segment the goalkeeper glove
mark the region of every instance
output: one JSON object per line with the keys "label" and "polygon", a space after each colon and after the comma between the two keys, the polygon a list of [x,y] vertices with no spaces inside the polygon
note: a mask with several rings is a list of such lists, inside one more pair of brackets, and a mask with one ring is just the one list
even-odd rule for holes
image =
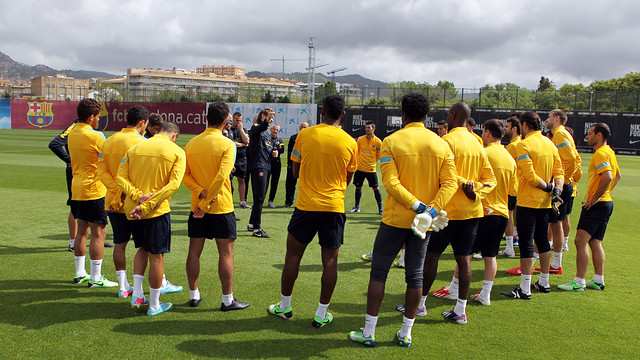
{"label": "goalkeeper glove", "polygon": [[561,194],[561,190],[555,187],[552,191],[552,199],[551,206],[552,204],[552,209],[556,215],[556,216],[560,215],[559,205],[560,207],[564,202],[560,196]]}
{"label": "goalkeeper glove", "polygon": [[413,221],[411,227],[414,233],[421,238],[425,240],[427,231],[432,227],[433,220],[438,216],[437,210],[432,207],[426,207],[422,202],[418,201],[412,207],[414,211],[418,212]]}
{"label": "goalkeeper glove", "polygon": [[447,212],[443,210],[441,210],[438,215],[434,218],[431,224],[431,229],[436,232],[437,232],[443,229],[448,226],[449,219],[447,217]]}

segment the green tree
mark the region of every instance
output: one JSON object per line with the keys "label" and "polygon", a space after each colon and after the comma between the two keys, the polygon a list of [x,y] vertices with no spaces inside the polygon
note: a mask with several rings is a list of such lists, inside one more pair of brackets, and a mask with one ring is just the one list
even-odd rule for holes
{"label": "green tree", "polygon": [[270,93],[272,92],[268,91],[262,95],[260,99],[260,102],[263,103],[274,103],[275,101],[275,97]]}
{"label": "green tree", "polygon": [[331,81],[327,81],[326,83],[321,85],[316,89],[315,90],[315,102],[317,103],[321,103],[324,99],[326,97],[330,95],[337,95],[338,93],[336,85],[336,83]]}
{"label": "green tree", "polygon": [[287,95],[283,95],[285,96],[277,97],[276,96],[275,102],[280,103],[291,103],[291,100],[289,96]]}
{"label": "green tree", "polygon": [[542,76],[541,77],[539,81],[538,90],[539,91],[544,91],[552,89],[555,89],[555,84],[549,78]]}

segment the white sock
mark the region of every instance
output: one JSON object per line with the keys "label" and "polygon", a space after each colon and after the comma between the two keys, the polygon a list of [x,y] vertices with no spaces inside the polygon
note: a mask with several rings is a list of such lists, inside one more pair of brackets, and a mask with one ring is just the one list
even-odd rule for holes
{"label": "white sock", "polygon": [[458,290],[459,280],[454,276],[453,275],[452,280],[449,286],[449,292],[454,295],[456,295],[458,294]]}
{"label": "white sock", "polygon": [[419,308],[421,308],[425,307],[426,300],[428,295],[423,295],[421,298],[420,305],[419,303]]}
{"label": "white sock", "polygon": [[522,292],[523,293],[528,295],[531,294],[530,288],[531,284],[531,277],[530,273],[529,275],[522,274],[521,277],[521,281],[520,288]]}
{"label": "white sock", "polygon": [[[534,265],[535,263],[535,262],[538,258],[539,260],[539,253],[535,252],[533,253]],[[532,266],[534,266],[533,264]]]}
{"label": "white sock", "polygon": [[222,297],[222,303],[226,306],[228,306],[232,304],[234,299],[233,293],[232,293],[228,295],[223,294]]}
{"label": "white sock", "polygon": [[101,277],[101,273],[102,259],[98,260],[90,260],[91,274],[91,280],[95,282],[95,281],[99,281]]}
{"label": "white sock", "polygon": [[71,238],[70,241],[69,247],[70,245],[70,247],[74,247],[75,242],[75,238]]}
{"label": "white sock", "polygon": [[200,294],[199,289],[194,289],[196,290],[190,290],[190,299],[195,300],[201,299],[200,298]]}
{"label": "white sock", "polygon": [[505,251],[510,253],[514,252],[513,240],[513,236],[506,236],[506,247]]}
{"label": "white sock", "polygon": [[553,249],[553,241],[549,241],[549,246],[550,244],[551,249]]}
{"label": "white sock", "polygon": [[165,288],[167,286],[168,282],[166,278],[166,276],[163,272],[163,276],[161,288]]}
{"label": "white sock", "polygon": [[321,319],[325,319],[328,306],[330,305],[328,304],[323,304],[319,302],[318,305],[317,312],[316,310],[315,316],[319,317]]}
{"label": "white sock", "polygon": [[567,236],[565,237],[564,238],[564,246],[567,246],[568,244],[569,237]]}
{"label": "white sock", "polygon": [[281,294],[281,296],[280,309],[283,310],[291,306],[291,299],[292,295],[286,296],[285,296]]}
{"label": "white sock", "polygon": [[465,314],[466,304],[467,306],[467,300],[458,299],[455,306],[453,311],[458,315]]}
{"label": "white sock", "polygon": [[575,277],[574,280],[575,280],[577,285],[580,286],[585,286],[586,284],[586,280],[578,277]]}
{"label": "white sock", "polygon": [[484,280],[482,289],[480,293],[480,297],[485,300],[490,300],[490,294],[494,282],[492,281]]}
{"label": "white sock", "polygon": [[367,337],[368,336],[372,336],[375,334],[375,330],[378,318],[378,316],[372,316],[368,314],[366,314],[365,319],[365,326],[363,330],[363,336]]}
{"label": "white sock", "polygon": [[553,259],[551,265],[554,268],[558,268],[562,267],[562,252],[553,252]]}
{"label": "white sock", "polygon": [[405,316],[403,316],[403,322],[399,334],[400,337],[406,337],[411,338],[411,333],[412,327],[415,321],[415,317],[414,319],[409,319]]}
{"label": "white sock", "polygon": [[120,290],[126,291],[129,290],[130,286],[129,282],[127,280],[126,270],[117,270],[116,273],[118,281],[120,286]]}
{"label": "white sock", "polygon": [[133,295],[135,297],[143,297],[144,295],[143,287],[144,275],[138,275],[134,274],[133,279],[134,286]]}
{"label": "white sock", "polygon": [[541,272],[538,282],[541,286],[545,287],[549,286],[549,273],[546,274],[542,273]]}
{"label": "white sock", "polygon": [[159,299],[160,295],[160,290],[162,289],[156,289],[150,288],[150,292],[149,305],[152,310],[158,310],[160,307],[160,303]]}
{"label": "white sock", "polygon": [[594,274],[593,281],[598,284],[603,284],[604,282],[604,275],[602,275]]}
{"label": "white sock", "polygon": [[398,262],[401,264],[404,264],[405,262],[405,249],[402,249],[400,255]]}
{"label": "white sock", "polygon": [[86,276],[87,274],[85,268],[85,260],[86,256],[75,256],[75,258],[76,276]]}

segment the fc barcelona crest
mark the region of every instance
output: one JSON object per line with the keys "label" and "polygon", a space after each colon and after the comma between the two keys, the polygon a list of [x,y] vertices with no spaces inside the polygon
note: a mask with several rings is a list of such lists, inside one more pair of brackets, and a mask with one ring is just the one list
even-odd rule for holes
{"label": "fc barcelona crest", "polygon": [[28,106],[27,117],[30,124],[36,127],[41,128],[46,127],[52,124],[54,116],[52,109],[52,104],[44,102],[27,102]]}
{"label": "fc barcelona crest", "polygon": [[108,123],[108,111],[104,102],[100,102],[101,106],[101,110],[99,114],[99,121],[98,126],[96,130],[101,131],[105,131],[107,127]]}

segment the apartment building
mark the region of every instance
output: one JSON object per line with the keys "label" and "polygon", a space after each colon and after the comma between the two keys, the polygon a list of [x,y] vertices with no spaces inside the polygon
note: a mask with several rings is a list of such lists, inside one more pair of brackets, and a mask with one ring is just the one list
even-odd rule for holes
{"label": "apartment building", "polygon": [[37,97],[43,98],[47,100],[70,100],[77,101],[87,97],[90,90],[90,80],[86,79],[77,79],[68,77],[64,74],[57,74],[53,76],[42,76],[31,79],[31,95]]}

